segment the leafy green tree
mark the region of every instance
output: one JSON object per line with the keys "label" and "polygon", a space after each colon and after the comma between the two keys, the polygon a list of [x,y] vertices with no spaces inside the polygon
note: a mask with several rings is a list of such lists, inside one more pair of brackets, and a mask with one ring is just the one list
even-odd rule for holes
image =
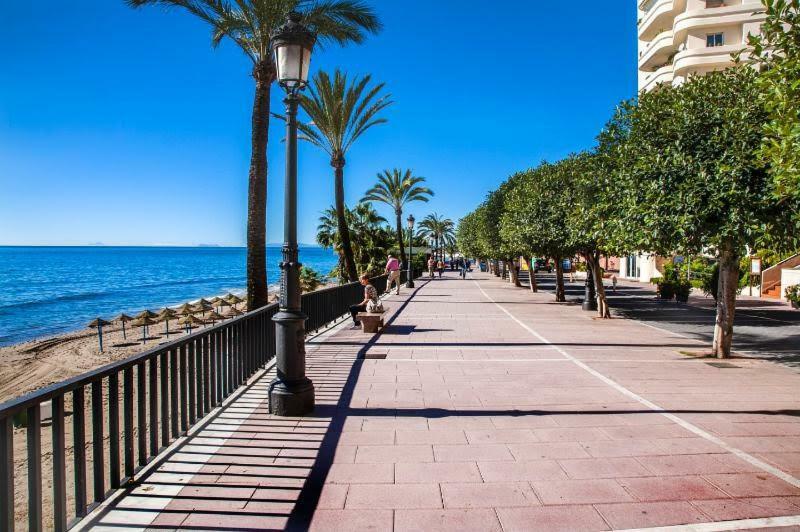
{"label": "leafy green tree", "polygon": [[225,0],[125,0],[128,5],[135,8],[150,5],[181,9],[211,26],[211,43],[214,48],[226,38],[236,44],[253,63],[251,74],[255,81],[255,94],[252,112],[251,157],[249,175],[247,235],[247,308],[252,310],[268,304],[266,269],[266,227],[267,151],[270,108],[270,91],[277,74],[271,47],[270,35],[286,21],[288,13],[295,10],[302,14],[303,22],[315,32],[322,43],[336,43],[341,45],[363,42],[367,33],[378,33],[381,24],[371,7],[359,0],[328,0],[321,2],[310,0],[238,0],[232,3]]}
{"label": "leafy green tree", "polygon": [[456,244],[461,254],[468,258],[474,258],[479,260],[487,258],[487,254],[481,243],[479,236],[479,224],[481,223],[479,210],[475,210],[459,220],[456,231]]}
{"label": "leafy green tree", "polygon": [[380,95],[384,87],[383,83],[369,87],[371,79],[369,75],[355,79],[350,83],[346,74],[336,70],[332,77],[323,71],[318,72],[311,83],[307,94],[300,94],[300,104],[311,119],[311,123],[299,123],[300,138],[309,142],[325,151],[330,157],[330,163],[334,170],[336,216],[339,234],[343,235],[341,243],[347,280],[354,281],[358,280],[358,273],[347,223],[344,188],[344,176],[345,156],[356,140],[372,127],[387,122],[378,114],[392,103],[388,95]]}
{"label": "leafy green tree", "polygon": [[324,281],[323,277],[316,271],[312,268],[307,266],[302,266],[300,273],[300,286],[302,292],[311,292],[317,289]]}
{"label": "leafy green tree", "polygon": [[563,163],[552,164],[545,162],[537,167],[516,176],[516,185],[510,189],[505,208],[500,221],[500,234],[510,247],[520,250],[528,256],[539,256],[552,257],[556,263],[556,301],[566,302],[563,281],[563,258],[575,255],[576,245],[568,220],[568,214],[573,205],[573,190],[570,173]]}
{"label": "leafy green tree", "polygon": [[666,255],[679,251],[691,255],[703,250],[716,252],[719,263],[719,282],[713,350],[718,357],[730,356],[740,258],[747,247],[754,248],[766,237],[787,243],[791,238],[786,209],[781,209],[771,194],[772,187],[767,171],[757,154],[760,147],[767,115],[761,103],[755,69],[738,67],[693,78],[678,87],[662,87],[657,91],[641,95],[637,106],[630,111],[630,130],[618,186],[627,191],[621,223],[636,248]]}
{"label": "leafy green tree", "polygon": [[[377,213],[369,202],[358,203],[353,209],[346,209],[345,213],[356,266],[358,271],[376,274],[382,272],[382,265],[394,241],[393,231],[387,227],[387,221]],[[334,249],[339,258],[338,264],[330,274],[333,277],[339,278],[341,282],[347,282],[348,278],[341,241],[339,234],[336,208],[332,206],[324,211],[320,217],[317,229],[317,242],[326,249]]]}
{"label": "leafy green tree", "polygon": [[[763,0],[767,16],[759,34],[748,37],[752,52],[751,57],[760,67],[762,73],[757,80],[769,117],[765,127],[766,136],[760,153],[768,163],[774,180],[775,192],[784,205],[797,213],[800,202],[800,81],[800,4],[800,0]],[[795,220],[800,224],[800,215]]]}
{"label": "leafy green tree", "polygon": [[392,169],[394,170],[385,170],[377,176],[378,180],[377,184],[367,191],[362,201],[375,201],[384,203],[392,207],[396,218],[396,235],[402,264],[406,264],[406,257],[403,239],[403,222],[402,217],[404,205],[414,201],[428,202],[430,197],[434,195],[433,190],[420,185],[425,182],[425,178],[420,176],[414,176],[411,170]]}

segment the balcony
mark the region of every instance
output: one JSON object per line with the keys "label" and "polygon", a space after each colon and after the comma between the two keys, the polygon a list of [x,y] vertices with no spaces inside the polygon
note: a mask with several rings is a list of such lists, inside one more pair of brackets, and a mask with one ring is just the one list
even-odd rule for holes
{"label": "balcony", "polygon": [[672,29],[675,12],[674,10],[675,4],[674,0],[654,0],[650,6],[648,11],[643,15],[639,22],[638,34],[639,40],[646,41],[650,41],[660,33],[665,30]]}
{"label": "balcony", "polygon": [[673,31],[675,42],[684,42],[690,30],[700,30],[747,23],[762,23],[766,18],[760,3],[749,2],[741,5],[714,7],[689,11],[681,14],[675,18]]}
{"label": "balcony", "polygon": [[674,76],[686,76],[693,73],[700,72],[706,72],[712,70],[718,70],[726,67],[731,64],[731,54],[743,48],[740,44],[715,47],[692,49],[685,50],[676,54],[674,60]]}
{"label": "balcony", "polygon": [[645,75],[644,82],[640,87],[640,91],[648,92],[655,88],[660,83],[671,83],[674,76],[673,64],[664,64],[653,72],[649,73]]}
{"label": "balcony", "polygon": [[660,34],[643,48],[640,52],[639,61],[639,70],[652,70],[655,65],[664,64],[673,53],[675,49],[674,44],[674,36],[672,31],[665,31]]}

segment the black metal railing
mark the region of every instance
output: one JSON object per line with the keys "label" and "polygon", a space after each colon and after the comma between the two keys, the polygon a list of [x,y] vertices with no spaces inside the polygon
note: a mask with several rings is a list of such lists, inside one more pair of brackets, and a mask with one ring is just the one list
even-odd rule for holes
{"label": "black metal railing", "polygon": [[[74,525],[115,490],[134,479],[136,474],[163,450],[219,405],[275,356],[275,347],[273,315],[279,310],[276,303],[202,329],[139,354],[0,404],[0,531],[13,532],[17,524],[35,532],[44,528],[62,531]],[[306,331],[317,330],[345,316],[352,304],[363,299],[363,289],[357,282],[308,293],[302,296],[302,308],[308,316]],[[371,281],[380,293],[386,288],[386,276],[380,276]],[[50,438],[42,439],[42,428],[50,424]],[[53,486],[49,493],[42,491],[43,481]],[[15,452],[26,453],[15,461]],[[15,519],[15,505],[20,511]]]}

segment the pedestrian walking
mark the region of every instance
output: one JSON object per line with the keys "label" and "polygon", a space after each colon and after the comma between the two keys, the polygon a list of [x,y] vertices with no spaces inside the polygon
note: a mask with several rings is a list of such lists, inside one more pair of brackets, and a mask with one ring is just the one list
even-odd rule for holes
{"label": "pedestrian walking", "polygon": [[432,255],[430,257],[427,264],[428,266],[429,277],[432,279],[434,278],[434,270],[436,266],[436,262]]}
{"label": "pedestrian walking", "polygon": [[439,278],[441,278],[444,270],[445,269],[445,265],[443,261],[441,260],[439,260],[437,264],[437,267]]}
{"label": "pedestrian walking", "polygon": [[394,284],[396,288],[396,294],[400,295],[400,264],[398,259],[389,254],[385,268],[385,272],[387,275],[386,293],[390,293],[392,289],[392,285]]}
{"label": "pedestrian walking", "polygon": [[466,275],[468,271],[470,263],[468,259],[464,258],[462,261],[461,266],[461,277],[462,279],[466,279]]}
{"label": "pedestrian walking", "polygon": [[612,283],[612,292],[616,293],[617,282],[617,278],[615,274],[613,274],[611,279]]}

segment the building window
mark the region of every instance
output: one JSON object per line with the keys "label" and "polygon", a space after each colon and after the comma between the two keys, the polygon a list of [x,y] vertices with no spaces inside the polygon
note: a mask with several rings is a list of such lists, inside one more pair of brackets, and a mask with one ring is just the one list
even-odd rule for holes
{"label": "building window", "polygon": [[724,33],[719,33],[707,34],[707,47],[718,47],[724,45]]}

